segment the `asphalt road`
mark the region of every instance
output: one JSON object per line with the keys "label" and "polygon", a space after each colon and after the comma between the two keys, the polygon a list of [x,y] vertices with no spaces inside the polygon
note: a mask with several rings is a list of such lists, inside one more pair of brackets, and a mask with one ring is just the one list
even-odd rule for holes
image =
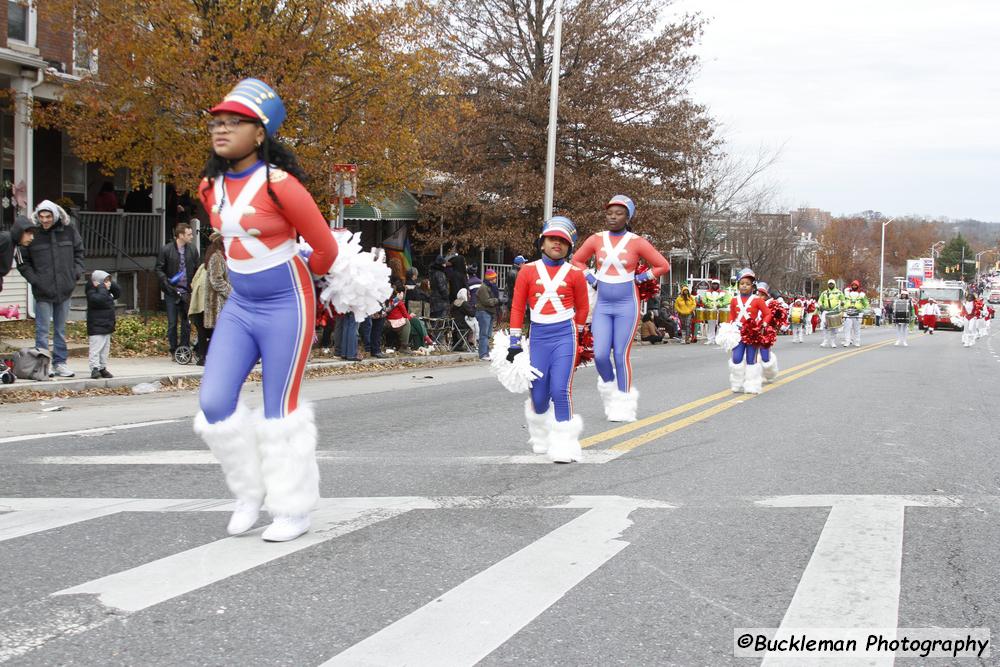
{"label": "asphalt road", "polygon": [[[481,364],[372,377],[311,380],[303,393],[317,404],[322,500],[309,535],[286,545],[264,544],[256,532],[227,539],[228,500],[221,474],[190,427],[197,397],[184,393],[63,401],[59,412],[41,412],[41,405],[3,406],[0,465],[0,661],[29,665],[669,665],[812,664],[805,653],[735,658],[736,628],[991,628],[1000,637],[997,566],[1000,537],[1000,455],[997,450],[1000,344],[997,335],[964,349],[959,334],[911,335],[909,348],[893,347],[891,331],[865,329],[863,348],[820,349],[818,334],[795,346],[784,336],[775,348],[783,374],[758,397],[731,394],[723,352],[703,346],[640,346],[633,355],[640,421],[623,427],[603,420],[593,367],[577,373],[573,401],[585,424],[585,462],[559,466],[529,453],[521,397],[505,392]],[[908,664],[997,664],[997,658],[908,660]],[[826,664],[893,664],[891,652],[852,663],[844,656]]]}

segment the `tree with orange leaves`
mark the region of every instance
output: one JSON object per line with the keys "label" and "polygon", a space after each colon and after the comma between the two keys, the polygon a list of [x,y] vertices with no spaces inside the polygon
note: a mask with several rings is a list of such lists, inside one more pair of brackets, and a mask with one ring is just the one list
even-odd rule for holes
{"label": "tree with orange leaves", "polygon": [[35,123],[66,129],[79,156],[111,168],[128,167],[139,182],[148,182],[155,166],[181,189],[194,186],[207,157],[204,111],[219,100],[238,80],[250,76],[264,80],[280,92],[289,112],[280,134],[293,148],[311,180],[307,185],[321,202],[331,196],[331,164],[339,162],[358,162],[362,190],[376,196],[420,183],[428,161],[421,138],[448,130],[454,116],[447,107],[451,85],[446,64],[434,41],[435,18],[419,0],[372,4],[356,0],[161,0],[151,3],[144,0],[51,0],[50,4],[98,52],[96,72],[76,82],[66,83],[63,103],[35,109]]}

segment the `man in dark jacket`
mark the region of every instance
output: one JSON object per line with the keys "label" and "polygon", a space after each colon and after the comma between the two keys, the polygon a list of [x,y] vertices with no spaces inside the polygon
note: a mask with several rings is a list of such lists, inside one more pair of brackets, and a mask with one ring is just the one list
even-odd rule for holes
{"label": "man in dark jacket", "polygon": [[107,362],[116,321],[115,300],[120,297],[120,288],[105,271],[96,270],[91,273],[91,278],[86,287],[87,303],[87,330],[89,345],[89,360],[92,379],[114,377],[107,369]]}
{"label": "man in dark jacket", "polygon": [[431,266],[429,275],[431,284],[430,301],[430,316],[434,318],[446,317],[450,309],[451,301],[449,298],[449,282],[445,271],[447,263],[444,257],[440,255],[435,258],[434,262]]}
{"label": "man in dark jacket", "polygon": [[[161,248],[156,262],[155,269],[165,301],[168,320],[168,339],[171,356],[179,346],[190,347],[190,324],[187,313],[194,274],[198,268],[199,260],[197,251],[192,244],[194,232],[188,223],[178,223],[174,229],[174,239]],[[180,327],[180,342],[177,333],[178,323]]]}
{"label": "man in dark jacket", "polygon": [[82,238],[64,209],[50,201],[46,200],[39,204],[32,215],[33,222],[38,225],[32,243],[22,250],[22,262],[17,268],[30,285],[35,300],[36,348],[49,350],[48,342],[50,327],[53,332],[53,359],[52,376],[73,377],[74,373],[67,367],[68,351],[65,338],[65,329],[73,291],[84,270],[84,250]]}

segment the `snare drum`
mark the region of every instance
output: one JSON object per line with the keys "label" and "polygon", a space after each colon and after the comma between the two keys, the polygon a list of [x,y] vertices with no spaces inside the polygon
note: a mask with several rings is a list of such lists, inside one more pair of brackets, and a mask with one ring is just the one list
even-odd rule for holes
{"label": "snare drum", "polygon": [[843,320],[844,318],[843,313],[828,313],[826,316],[826,328],[831,329],[835,329],[840,328],[843,324]]}
{"label": "snare drum", "polygon": [[730,320],[730,311],[726,309],[723,309],[716,311],[718,315],[718,321],[721,323],[728,323]]}
{"label": "snare drum", "polygon": [[866,326],[874,326],[875,320],[874,314],[867,314],[867,313],[863,315],[862,324]]}
{"label": "snare drum", "polygon": [[712,309],[706,309],[705,317],[707,321],[718,321],[719,315],[719,311]]}
{"label": "snare drum", "polygon": [[706,320],[705,314],[707,309],[699,307],[694,312],[694,323],[704,323]]}
{"label": "snare drum", "polygon": [[790,311],[790,320],[791,324],[801,324],[803,321],[803,315],[804,309],[800,307],[793,307]]}

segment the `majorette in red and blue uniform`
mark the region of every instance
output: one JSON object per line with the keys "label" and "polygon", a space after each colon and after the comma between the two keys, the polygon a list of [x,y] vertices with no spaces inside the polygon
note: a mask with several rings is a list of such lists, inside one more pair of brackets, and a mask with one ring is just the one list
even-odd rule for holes
{"label": "majorette in red and blue uniform", "polygon": [[[551,259],[543,253],[541,259],[523,266],[515,281],[511,309],[509,350],[521,350],[521,331],[526,305],[530,310],[530,338],[529,355],[531,366],[542,373],[531,383],[530,398],[524,404],[530,442],[535,453],[546,453],[553,462],[567,463],[580,460],[582,453],[579,438],[583,428],[582,417],[573,414],[572,397],[572,383],[577,360],[579,335],[583,331],[589,311],[589,296],[584,274],[565,259]],[[568,242],[571,250],[577,239],[575,224],[564,216],[555,216],[545,223],[540,237],[555,236]]]}
{"label": "majorette in red and blue uniform", "polygon": [[[260,161],[244,171],[203,179],[199,192],[213,228],[223,235],[232,290],[216,324],[200,389],[200,411],[195,420],[195,429],[221,463],[227,484],[238,502],[228,528],[232,535],[251,529],[264,505],[274,520],[261,537],[272,542],[293,539],[309,529],[309,514],[319,499],[319,475],[315,454],[317,434],[311,405],[300,403],[299,392],[315,331],[316,299],[313,278],[327,273],[338,258],[338,245],[318,207],[304,186],[293,175]],[[261,122],[269,140],[286,116],[282,101],[269,86],[253,78],[241,81],[211,113],[232,112]],[[242,385],[259,360],[262,365],[263,413],[249,410],[239,399]],[[299,255],[298,235],[313,248],[308,260]]]}
{"label": "majorette in red and blue uniform", "polygon": [[[740,293],[731,299],[730,308],[730,323],[739,331],[740,339],[734,346],[729,360],[731,391],[758,394],[762,392],[763,376],[762,364],[756,362],[759,354],[764,362],[764,357],[770,355],[769,349],[761,345],[760,338],[770,321],[772,316],[764,298],[757,293],[755,284],[751,283],[751,288],[749,294]],[[755,282],[757,278],[751,269],[744,269],[739,275],[739,282],[748,279]]]}
{"label": "majorette in red and blue uniform", "polygon": [[[598,386],[608,421],[631,422],[637,419],[638,391],[632,386],[631,349],[640,320],[640,301],[637,283],[658,279],[670,271],[669,262],[645,239],[633,233],[626,228],[620,232],[605,231],[592,235],[580,247],[573,257],[573,265],[584,270],[587,281],[598,290],[591,326],[594,344],[594,362],[599,375]],[[628,196],[616,195],[604,207],[620,206],[626,209],[629,221],[635,216],[636,205]],[[646,261],[650,268],[637,276],[636,270],[640,260]],[[595,267],[592,271],[587,266],[591,258],[595,258]]]}

